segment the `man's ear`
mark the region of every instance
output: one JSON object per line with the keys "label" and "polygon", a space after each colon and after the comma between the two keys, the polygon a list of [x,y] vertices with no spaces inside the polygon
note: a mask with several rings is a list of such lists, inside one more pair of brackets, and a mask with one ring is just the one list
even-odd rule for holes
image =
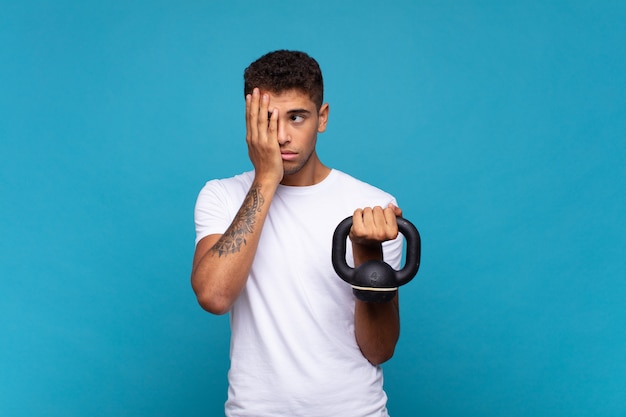
{"label": "man's ear", "polygon": [[318,113],[318,132],[321,133],[325,131],[327,126],[329,113],[329,107],[328,103],[324,103],[320,108],[319,112]]}

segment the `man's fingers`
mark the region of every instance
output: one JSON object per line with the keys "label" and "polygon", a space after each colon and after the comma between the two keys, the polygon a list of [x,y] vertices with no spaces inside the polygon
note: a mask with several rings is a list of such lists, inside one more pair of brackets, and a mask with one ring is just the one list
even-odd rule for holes
{"label": "man's fingers", "polygon": [[278,111],[277,109],[273,109],[271,113],[269,114],[271,114],[268,125],[268,132],[270,137],[276,137],[278,129]]}
{"label": "man's fingers", "polygon": [[390,240],[396,238],[398,234],[397,217],[396,211],[391,208],[386,208],[383,213],[385,221],[385,234],[386,239]]}
{"label": "man's fingers", "polygon": [[367,207],[362,210],[363,216],[363,223],[366,230],[370,231],[374,229],[375,227],[375,220],[373,210],[371,207]]}
{"label": "man's fingers", "polygon": [[385,227],[385,225],[387,221],[385,214],[381,206],[377,206],[372,209],[373,220],[374,222],[374,227],[378,228],[383,227]]}
{"label": "man's fingers", "polygon": [[383,241],[394,239],[397,235],[397,225],[395,213],[392,209],[388,208],[384,209],[381,206],[377,206],[372,209],[373,224],[370,232],[373,239]]}
{"label": "man's fingers", "polygon": [[267,131],[268,123],[269,94],[263,94],[260,101],[260,107],[258,111],[258,121],[257,119],[258,132],[262,134]]}
{"label": "man's fingers", "polygon": [[352,236],[367,241],[376,241],[381,242],[394,239],[398,236],[398,229],[396,217],[401,215],[402,211],[397,207],[391,205],[384,209],[380,206],[372,207],[367,207],[355,210],[353,217]]}
{"label": "man's fingers", "polygon": [[391,203],[389,203],[388,208],[392,209],[396,217],[401,217],[402,215],[402,210],[398,207],[395,205]]}
{"label": "man's fingers", "polygon": [[272,141],[277,141],[278,123],[279,116],[277,109],[270,109],[270,96],[266,93],[262,94],[259,88],[254,88],[251,94],[246,95],[246,139],[248,144],[265,144]]}
{"label": "man's fingers", "polygon": [[254,88],[252,93],[249,105],[247,102],[247,122],[248,132],[247,137],[248,143],[258,140],[258,123],[259,107],[260,93],[258,88]]}
{"label": "man's fingers", "polygon": [[246,131],[246,140],[249,144],[251,137],[250,115],[250,111],[252,96],[252,95],[247,93],[245,103],[246,103],[245,108]]}
{"label": "man's fingers", "polygon": [[361,234],[364,229],[363,214],[363,210],[361,209],[356,209],[353,214],[353,221],[352,230],[355,232]]}

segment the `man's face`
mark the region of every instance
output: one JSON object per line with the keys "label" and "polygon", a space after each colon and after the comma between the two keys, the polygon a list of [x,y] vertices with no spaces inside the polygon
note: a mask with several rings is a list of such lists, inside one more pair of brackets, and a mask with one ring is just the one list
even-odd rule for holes
{"label": "man's face", "polygon": [[277,135],[283,161],[284,173],[283,184],[298,185],[310,185],[310,178],[314,177],[316,169],[321,165],[315,150],[318,132],[325,132],[329,109],[327,104],[323,104],[319,111],[314,103],[307,94],[296,90],[289,90],[279,94],[264,92],[269,95],[269,108],[270,114],[273,109],[278,109],[278,130]]}

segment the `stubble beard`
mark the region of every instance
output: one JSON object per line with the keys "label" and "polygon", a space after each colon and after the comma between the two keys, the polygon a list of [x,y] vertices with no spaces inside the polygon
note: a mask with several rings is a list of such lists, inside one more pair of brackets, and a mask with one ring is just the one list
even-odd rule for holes
{"label": "stubble beard", "polygon": [[311,151],[304,160],[300,162],[296,162],[296,165],[291,167],[290,168],[286,166],[288,162],[283,162],[284,175],[293,175],[298,173],[309,161],[313,153],[313,151]]}

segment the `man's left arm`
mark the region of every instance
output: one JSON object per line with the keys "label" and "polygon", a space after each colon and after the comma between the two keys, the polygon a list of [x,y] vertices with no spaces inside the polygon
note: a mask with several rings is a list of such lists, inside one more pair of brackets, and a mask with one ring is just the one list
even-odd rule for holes
{"label": "man's left arm", "polygon": [[[355,334],[358,346],[367,360],[374,365],[378,365],[390,359],[393,355],[399,336],[400,328],[398,295],[392,301],[381,303],[373,303],[356,300],[355,311]],[[383,260],[382,242],[395,239],[398,235],[396,217],[401,216],[402,212],[398,207],[391,204],[385,208],[378,207],[355,210],[353,217],[353,225],[349,234],[352,244],[355,267],[368,260]]]}

